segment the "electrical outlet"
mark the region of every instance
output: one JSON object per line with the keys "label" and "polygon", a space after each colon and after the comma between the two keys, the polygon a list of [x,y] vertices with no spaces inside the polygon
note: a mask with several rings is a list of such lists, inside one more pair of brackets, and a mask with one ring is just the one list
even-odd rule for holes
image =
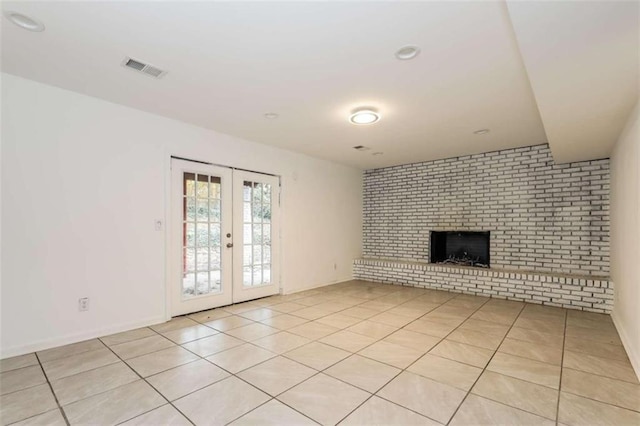
{"label": "electrical outlet", "polygon": [[157,231],[161,231],[162,229],[162,224],[163,226],[162,220],[158,219],[155,222],[155,230]]}
{"label": "electrical outlet", "polygon": [[79,311],[88,311],[89,309],[89,298],[80,298],[78,302],[78,307]]}
{"label": "electrical outlet", "polygon": [[337,270],[337,263],[334,263],[333,267],[334,265],[334,270]]}

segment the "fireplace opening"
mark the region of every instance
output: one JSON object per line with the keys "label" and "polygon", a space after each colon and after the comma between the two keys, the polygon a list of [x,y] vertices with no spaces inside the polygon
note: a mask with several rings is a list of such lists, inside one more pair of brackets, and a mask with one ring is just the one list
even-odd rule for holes
{"label": "fireplace opening", "polygon": [[431,231],[430,236],[430,263],[451,264],[488,268],[490,265],[490,231]]}

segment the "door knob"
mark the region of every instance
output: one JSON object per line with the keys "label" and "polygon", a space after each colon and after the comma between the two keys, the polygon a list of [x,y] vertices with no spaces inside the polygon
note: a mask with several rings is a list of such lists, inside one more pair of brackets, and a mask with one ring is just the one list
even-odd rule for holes
{"label": "door knob", "polygon": [[227,242],[226,247],[229,248],[233,247],[233,243],[228,243]]}

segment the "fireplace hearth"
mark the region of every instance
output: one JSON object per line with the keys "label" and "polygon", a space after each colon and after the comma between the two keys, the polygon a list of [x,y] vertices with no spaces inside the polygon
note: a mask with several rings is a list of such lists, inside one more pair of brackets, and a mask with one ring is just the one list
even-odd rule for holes
{"label": "fireplace hearth", "polygon": [[449,264],[488,268],[490,265],[490,231],[431,231],[430,236],[430,263]]}

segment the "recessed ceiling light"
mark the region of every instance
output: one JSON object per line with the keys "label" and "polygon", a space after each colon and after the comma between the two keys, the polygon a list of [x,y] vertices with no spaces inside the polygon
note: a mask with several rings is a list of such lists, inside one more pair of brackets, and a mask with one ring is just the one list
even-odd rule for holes
{"label": "recessed ceiling light", "polygon": [[42,32],[45,28],[44,24],[37,20],[23,14],[10,11],[5,12],[5,17],[13,23],[18,26],[24,29],[35,32]]}
{"label": "recessed ceiling light", "polygon": [[279,114],[271,112],[269,113],[265,113],[264,116],[265,118],[270,119],[275,119],[279,117]]}
{"label": "recessed ceiling light", "polygon": [[409,45],[403,47],[396,51],[395,55],[397,59],[402,60],[409,60],[415,58],[420,52],[420,48],[416,46]]}
{"label": "recessed ceiling light", "polygon": [[481,129],[473,132],[473,133],[477,135],[482,135],[487,134],[491,131],[488,129]]}
{"label": "recessed ceiling light", "polygon": [[349,119],[352,124],[363,125],[376,123],[380,118],[379,112],[369,108],[363,108],[359,109],[353,111]]}

